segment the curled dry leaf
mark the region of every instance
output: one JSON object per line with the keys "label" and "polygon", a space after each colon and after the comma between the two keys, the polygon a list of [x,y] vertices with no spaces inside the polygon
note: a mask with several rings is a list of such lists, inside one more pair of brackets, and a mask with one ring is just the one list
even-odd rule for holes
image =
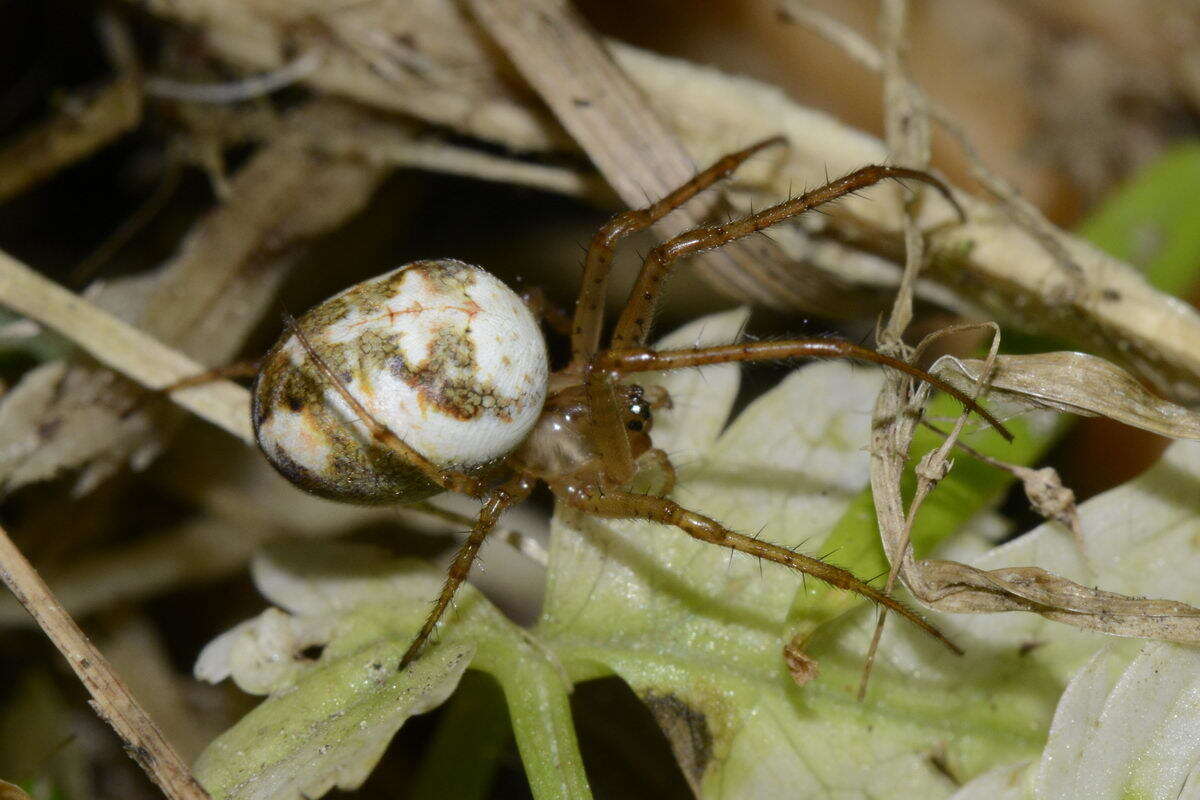
{"label": "curled dry leaf", "polygon": [[[1200,414],[1152,394],[1129,373],[1103,358],[1079,352],[1053,352],[1030,355],[1002,355],[997,358],[990,382],[989,398],[1015,404],[1019,408],[1045,408],[1087,416],[1104,416],[1122,423],[1168,437],[1186,439],[1200,439]],[[957,386],[974,387],[983,367],[983,361],[944,356],[933,365],[930,371]]]}
{"label": "curled dry leaf", "polygon": [[915,562],[916,580],[909,580],[909,587],[923,603],[939,610],[961,613],[987,613],[1003,611],[1032,611],[1053,620],[1114,635],[1149,638],[1186,643],[1200,643],[1200,609],[1174,601],[1134,598],[1084,586],[1036,567],[1009,567],[991,570],[981,570],[958,562],[928,559]]}
{"label": "curled dry leaf", "polygon": [[1060,476],[1052,466],[1035,469],[1016,465],[1003,466],[1022,482],[1025,493],[1035,511],[1044,518],[1058,521],[1068,528],[1081,547],[1083,539],[1074,492],[1063,484]]}

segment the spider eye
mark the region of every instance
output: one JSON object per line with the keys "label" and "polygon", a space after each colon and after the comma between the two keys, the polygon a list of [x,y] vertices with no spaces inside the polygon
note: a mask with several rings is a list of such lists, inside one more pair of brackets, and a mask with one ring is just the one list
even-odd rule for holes
{"label": "spider eye", "polygon": [[633,431],[640,432],[644,429],[644,422],[640,419],[630,420],[627,424],[627,428]]}

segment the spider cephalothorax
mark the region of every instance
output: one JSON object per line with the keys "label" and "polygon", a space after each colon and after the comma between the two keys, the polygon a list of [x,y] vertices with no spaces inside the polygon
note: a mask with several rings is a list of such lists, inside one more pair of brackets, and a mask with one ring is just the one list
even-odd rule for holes
{"label": "spider cephalothorax", "polygon": [[[415,658],[435,628],[503,510],[524,499],[540,480],[564,503],[599,517],[645,519],[673,526],[695,538],[746,553],[816,577],[891,608],[953,648],[933,627],[900,603],[840,568],[734,531],[667,498],[675,476],[670,459],[651,442],[652,408],[668,407],[668,397],[651,396],[630,378],[638,373],[731,362],[805,358],[854,358],[901,370],[950,393],[1008,435],[1001,425],[964,394],[909,364],[840,340],[818,339],[755,342],[662,351],[648,347],[650,325],[666,274],[677,258],[725,244],[886,178],[908,178],[930,184],[954,203],[946,187],[926,173],[894,167],[866,167],[818,189],[734,222],[687,231],[650,251],[606,348],[601,346],[605,286],[616,242],[628,234],[646,228],[731,171],[770,140],[725,157],[654,205],[618,215],[597,233],[589,248],[571,329],[572,361],[560,371],[547,375],[546,348],[534,316],[518,296],[482,269],[450,259],[416,262],[345,290],[294,321],[265,359],[255,384],[253,422],[259,444],[276,468],[303,488],[332,498],[358,502],[414,502],[442,489],[477,497],[483,505],[471,532],[453,560],[443,590],[400,664]],[[642,463],[654,461],[667,481],[659,494],[640,494],[628,488]]]}

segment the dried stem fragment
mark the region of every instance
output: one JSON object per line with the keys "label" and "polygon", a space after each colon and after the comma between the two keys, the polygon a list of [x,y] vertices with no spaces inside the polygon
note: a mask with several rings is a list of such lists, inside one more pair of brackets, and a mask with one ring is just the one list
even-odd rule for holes
{"label": "dried stem fragment", "polygon": [[32,566],[15,546],[4,530],[0,528],[0,577],[63,655],[93,698],[93,707],[97,714],[115,730],[125,744],[126,750],[169,799],[176,800],[206,800],[210,797],[191,774],[189,769],[144,711],[102,654],[94,646],[58,602]]}

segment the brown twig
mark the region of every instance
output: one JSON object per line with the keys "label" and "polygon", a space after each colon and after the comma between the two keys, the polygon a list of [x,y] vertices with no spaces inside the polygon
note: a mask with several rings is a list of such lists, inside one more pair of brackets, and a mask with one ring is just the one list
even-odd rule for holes
{"label": "brown twig", "polygon": [[192,775],[189,769],[139,704],[108,662],[63,608],[33,567],[13,543],[4,530],[0,527],[0,577],[66,659],[93,698],[91,704],[96,713],[111,726],[122,740],[128,753],[169,798],[184,800],[207,800],[209,796]]}

